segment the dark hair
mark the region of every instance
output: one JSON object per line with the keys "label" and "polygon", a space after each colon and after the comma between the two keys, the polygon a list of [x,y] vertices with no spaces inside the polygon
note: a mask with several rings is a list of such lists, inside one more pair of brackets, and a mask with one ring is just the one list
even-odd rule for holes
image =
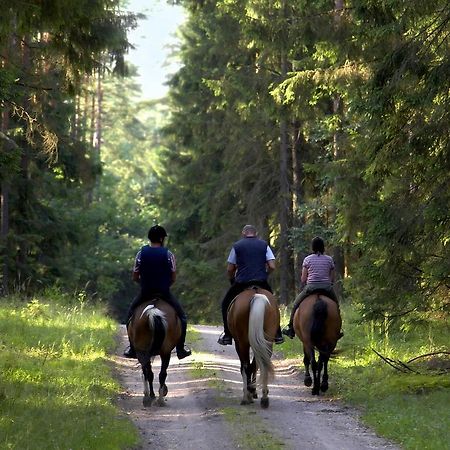
{"label": "dark hair", "polygon": [[162,226],[156,225],[150,228],[148,232],[148,237],[151,242],[156,243],[162,243],[163,240],[167,235],[166,231]]}
{"label": "dark hair", "polygon": [[323,254],[325,250],[325,247],[323,239],[320,237],[314,237],[311,244],[312,248],[312,251],[315,253],[319,253]]}

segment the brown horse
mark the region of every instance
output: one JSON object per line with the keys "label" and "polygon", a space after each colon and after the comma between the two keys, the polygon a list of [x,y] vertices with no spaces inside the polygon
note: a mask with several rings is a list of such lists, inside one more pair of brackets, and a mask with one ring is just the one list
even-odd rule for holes
{"label": "brown horse", "polygon": [[146,302],[136,308],[128,326],[128,334],[130,342],[135,348],[138,360],[141,365],[143,374],[144,391],[143,406],[150,406],[156,397],[153,388],[153,382],[154,376],[151,365],[154,356],[159,355],[161,359],[161,369],[159,375],[159,395],[157,403],[160,406],[164,406],[164,397],[169,393],[165,383],[172,350],[173,350],[180,338],[181,334],[181,324],[173,308],[168,304],[162,300],[156,298]]}
{"label": "brown horse", "polygon": [[[251,289],[247,289],[238,295],[228,309],[228,323],[231,334],[235,341],[235,347],[241,362],[241,373],[243,380],[243,398],[240,404],[247,404],[252,403],[254,398],[257,398],[256,389],[256,372],[259,367],[262,387],[261,407],[265,408],[269,407],[268,382],[274,371],[271,359],[273,343],[279,323],[279,312],[277,302],[274,296],[268,291],[256,287]],[[250,363],[250,348],[252,349],[254,357]]]}
{"label": "brown horse", "polygon": [[[328,361],[340,335],[341,323],[340,313],[338,304],[331,299],[321,294],[312,294],[304,299],[300,304],[294,316],[294,329],[303,344],[305,372],[304,384],[309,387],[313,383],[312,394],[317,396],[320,390],[324,393],[328,388]],[[311,364],[313,373],[313,379],[312,381],[308,366]],[[319,353],[318,362],[316,362],[315,355],[315,348]],[[321,384],[320,379],[323,368],[323,376]]]}

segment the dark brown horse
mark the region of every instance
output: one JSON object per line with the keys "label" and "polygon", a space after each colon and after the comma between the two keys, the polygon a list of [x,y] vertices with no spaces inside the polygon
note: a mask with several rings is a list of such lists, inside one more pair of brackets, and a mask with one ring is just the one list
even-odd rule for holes
{"label": "dark brown horse", "polygon": [[[257,398],[256,389],[256,371],[260,369],[260,380],[262,387],[261,407],[265,408],[269,407],[268,382],[274,371],[273,365],[271,361],[273,343],[279,323],[279,313],[277,301],[270,292],[259,288],[245,290],[239,294],[230,306],[228,313],[228,323],[231,334],[235,341],[236,350],[240,359],[243,382],[243,398],[240,404],[247,404],[252,403],[254,398]],[[254,356],[250,362],[250,347]]]}
{"label": "dark brown horse", "polygon": [[[325,392],[328,388],[328,362],[331,354],[335,347],[340,335],[341,321],[339,308],[337,303],[331,299],[321,294],[312,294],[304,299],[300,304],[294,316],[294,329],[303,344],[305,372],[304,384],[309,387],[313,384],[312,395],[318,395],[320,391]],[[315,358],[315,348],[319,353],[318,363]],[[312,367],[313,378],[312,380],[309,370],[310,363]],[[323,373],[322,383],[320,380],[322,369]]]}
{"label": "dark brown horse", "polygon": [[150,406],[156,397],[153,388],[153,382],[154,376],[151,365],[154,356],[160,355],[161,360],[161,369],[159,375],[159,395],[157,403],[160,406],[164,406],[164,397],[169,393],[165,383],[172,350],[174,349],[181,336],[181,324],[173,308],[161,299],[153,299],[137,307],[128,326],[128,334],[130,342],[135,348],[138,360],[142,367],[144,387],[144,395],[143,402],[144,406]]}

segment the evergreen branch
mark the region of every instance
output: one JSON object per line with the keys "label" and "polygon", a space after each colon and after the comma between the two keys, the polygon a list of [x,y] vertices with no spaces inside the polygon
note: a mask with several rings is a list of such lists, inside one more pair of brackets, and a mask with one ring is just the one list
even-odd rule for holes
{"label": "evergreen branch", "polygon": [[29,142],[33,144],[33,136],[36,131],[38,133],[42,140],[44,152],[49,156],[49,161],[54,162],[57,160],[57,150],[58,138],[55,133],[49,131],[34,115],[34,117],[20,105],[19,105],[13,101],[4,99],[3,101],[11,105],[12,107],[12,114],[17,116],[21,120],[25,122],[27,126],[26,131],[26,137]]}
{"label": "evergreen branch", "polygon": [[50,87],[36,86],[27,84],[25,83],[17,82],[14,84],[23,87],[25,87],[31,89],[45,91],[51,91],[55,89]]}
{"label": "evergreen branch", "polygon": [[381,314],[382,317],[389,320],[396,318],[405,316],[417,310],[417,307],[415,307],[408,310],[399,312],[399,313],[389,315]]}
{"label": "evergreen branch", "polygon": [[305,19],[310,19],[322,17],[327,16],[334,16],[339,13],[339,14],[343,13],[350,12],[356,8],[354,7],[344,7],[342,8],[329,10],[322,12],[314,14],[302,15],[300,14],[294,17],[290,17],[286,20],[290,23],[303,23]]}

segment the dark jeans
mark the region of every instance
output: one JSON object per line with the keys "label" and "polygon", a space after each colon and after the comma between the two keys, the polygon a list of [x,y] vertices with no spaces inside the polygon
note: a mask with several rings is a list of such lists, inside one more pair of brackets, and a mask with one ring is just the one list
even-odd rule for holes
{"label": "dark jeans", "polygon": [[251,286],[257,286],[270,292],[273,293],[272,289],[267,281],[259,281],[253,280],[249,282],[241,283],[235,282],[229,289],[222,301],[222,314],[224,326],[224,331],[226,335],[231,335],[228,328],[227,317],[227,310],[233,299],[247,288]]}
{"label": "dark jeans", "polygon": [[296,311],[301,302],[308,296],[312,294],[317,293],[325,295],[333,300],[338,304],[338,299],[330,283],[309,283],[304,288],[296,298],[294,302],[293,308],[291,314],[289,323],[289,327],[293,327],[293,319]]}
{"label": "dark jeans", "polygon": [[175,311],[181,322],[181,336],[177,347],[183,347],[185,342],[187,326],[187,317],[181,305],[176,297],[170,292],[165,294],[159,293],[147,294],[143,295],[141,291],[135,298],[131,304],[128,311],[127,320],[127,325],[130,320],[136,308],[143,303],[153,298],[160,298],[173,307]]}

